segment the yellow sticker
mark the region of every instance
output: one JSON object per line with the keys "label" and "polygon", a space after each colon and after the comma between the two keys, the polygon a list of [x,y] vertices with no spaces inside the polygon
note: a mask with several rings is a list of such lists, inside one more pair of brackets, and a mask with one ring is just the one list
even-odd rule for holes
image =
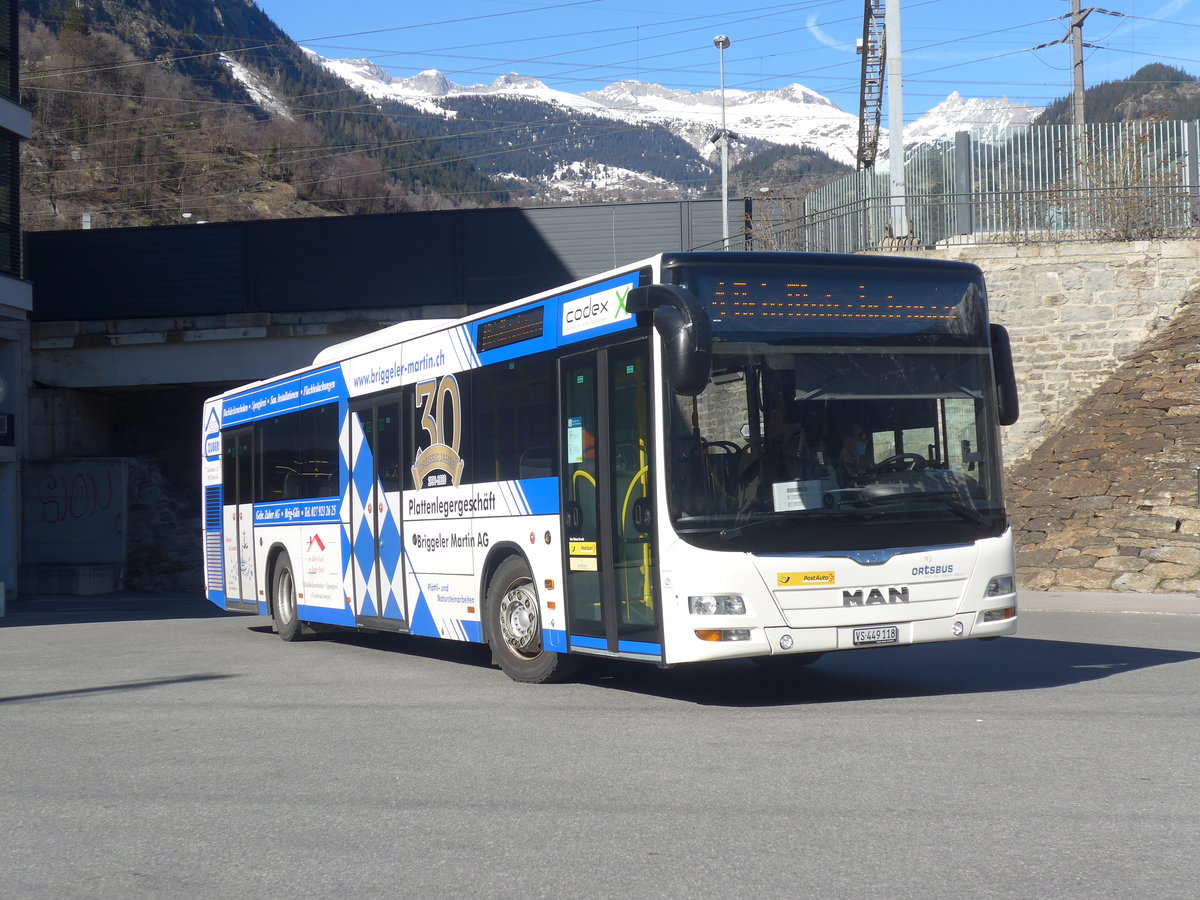
{"label": "yellow sticker", "polygon": [[814,585],[835,585],[835,572],[827,571],[825,572],[782,572],[777,574],[777,586],[784,587],[800,587]]}
{"label": "yellow sticker", "polygon": [[569,541],[569,555],[574,556],[597,556],[597,542],[593,541]]}

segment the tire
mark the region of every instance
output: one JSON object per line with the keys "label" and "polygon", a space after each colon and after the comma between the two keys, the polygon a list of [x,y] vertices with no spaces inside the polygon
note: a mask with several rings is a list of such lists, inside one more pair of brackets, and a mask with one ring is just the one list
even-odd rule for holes
{"label": "tire", "polygon": [[271,598],[271,610],[277,633],[282,640],[292,642],[300,640],[303,628],[299,618],[297,597],[295,587],[294,571],[288,553],[284,552],[277,558],[272,579]]}
{"label": "tire", "polygon": [[578,670],[578,659],[543,649],[540,606],[536,589],[526,562],[520,556],[510,556],[502,562],[489,581],[484,607],[484,625],[494,662],[513,680],[525,683],[546,683],[565,679]]}

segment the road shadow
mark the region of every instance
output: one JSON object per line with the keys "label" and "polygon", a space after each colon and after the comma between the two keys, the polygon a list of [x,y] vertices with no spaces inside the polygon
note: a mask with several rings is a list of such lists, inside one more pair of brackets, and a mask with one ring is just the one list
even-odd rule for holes
{"label": "road shadow", "polygon": [[132,681],[106,685],[85,687],[7,696],[0,696],[0,704],[26,703],[77,697],[99,694],[122,693],[184,684],[230,679],[240,676],[229,674],[198,674],[194,675]]}
{"label": "road shadow", "polygon": [[[490,649],[482,644],[440,639],[397,633],[358,631],[333,627],[328,627],[313,634],[306,635],[301,639],[338,643],[343,645],[367,648],[374,651],[385,652],[426,659],[443,661],[483,668],[492,668]],[[268,622],[262,625],[263,619],[259,623],[249,626],[248,630],[259,634],[274,635],[274,627]]]}
{"label": "road shadow", "polygon": [[1125,646],[1008,637],[991,642],[963,641],[827,654],[808,666],[782,672],[764,668],[748,660],[680,666],[666,671],[617,660],[591,659],[578,681],[595,686],[705,705],[749,708],[853,701],[1019,691],[1053,688],[1093,681],[1134,670],[1200,659],[1200,653]]}
{"label": "road shadow", "polygon": [[58,624],[226,617],[239,614],[225,612],[208,601],[202,593],[158,593],[123,591],[117,593],[87,596],[37,595],[8,598],[5,617],[0,617],[0,628]]}
{"label": "road shadow", "polygon": [[[583,657],[581,671],[566,684],[629,692],[702,705],[748,708],[1044,689],[1085,683],[1136,670],[1200,659],[1200,653],[1128,646],[1010,637],[992,641],[945,642],[827,654],[809,666],[790,669],[764,668],[749,660],[686,664],[669,669],[625,660]],[[333,630],[307,638],[480,668],[492,668],[490,651],[483,645],[395,634]],[[247,629],[269,636],[273,629],[260,621]],[[551,685],[535,689],[553,691],[559,686]]]}

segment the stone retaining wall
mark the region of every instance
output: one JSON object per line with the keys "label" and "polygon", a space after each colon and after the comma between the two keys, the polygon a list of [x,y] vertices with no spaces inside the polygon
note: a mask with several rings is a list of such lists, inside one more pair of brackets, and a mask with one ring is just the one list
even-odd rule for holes
{"label": "stone retaining wall", "polygon": [[981,266],[987,281],[992,320],[1007,327],[1012,338],[1022,418],[1004,433],[1005,456],[1010,465],[1028,457],[1047,435],[1066,423],[1072,411],[1105,381],[1119,365],[1174,316],[1184,298],[1200,289],[1200,241],[1141,241],[1135,242],[957,246],[911,252],[906,255],[967,261]]}
{"label": "stone retaining wall", "polygon": [[1071,414],[1067,424],[1008,472],[1008,499],[1018,546],[1018,577],[1025,588],[1194,592],[1200,589],[1200,393],[1200,362],[1200,294],[1198,290],[1182,305],[1174,321],[1140,349]]}
{"label": "stone retaining wall", "polygon": [[1200,591],[1200,340],[1200,241],[1146,241],[1127,243],[952,247],[915,255],[971,261],[981,266],[988,282],[992,319],[1010,329],[1021,404],[1021,420],[1004,432],[1009,507],[1017,539],[1019,580],[1024,588],[1069,590]]}

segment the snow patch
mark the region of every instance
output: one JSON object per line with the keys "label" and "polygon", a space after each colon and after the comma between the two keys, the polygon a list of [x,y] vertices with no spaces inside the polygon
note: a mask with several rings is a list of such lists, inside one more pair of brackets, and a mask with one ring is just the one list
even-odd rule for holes
{"label": "snow patch", "polygon": [[219,56],[220,62],[228,68],[232,76],[241,84],[255,104],[265,113],[273,117],[292,120],[293,116],[289,106],[274,95],[266,82],[260,75],[226,54],[222,52]]}

